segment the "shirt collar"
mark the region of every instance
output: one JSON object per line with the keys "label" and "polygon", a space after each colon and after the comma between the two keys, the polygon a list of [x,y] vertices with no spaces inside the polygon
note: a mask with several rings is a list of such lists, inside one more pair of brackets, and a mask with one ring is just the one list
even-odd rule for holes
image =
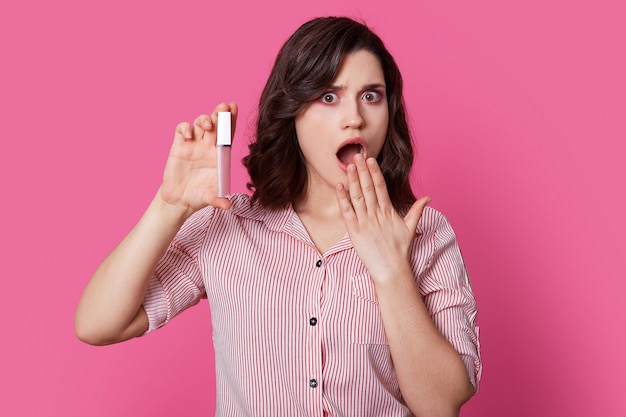
{"label": "shirt collar", "polygon": [[273,209],[264,208],[257,202],[251,203],[249,194],[235,194],[230,198],[232,205],[232,213],[236,216],[258,221],[265,223],[270,230],[281,232],[293,212],[291,205],[285,208]]}
{"label": "shirt collar", "polygon": [[[232,213],[236,216],[258,221],[265,223],[267,228],[274,231],[287,234],[307,243],[312,246],[315,247],[308,233],[291,204],[283,208],[275,209],[270,209],[262,207],[258,202],[251,204],[249,195],[245,194],[236,194],[230,197],[232,205]],[[352,242],[347,235],[325,253],[328,255],[348,249],[352,248]]]}

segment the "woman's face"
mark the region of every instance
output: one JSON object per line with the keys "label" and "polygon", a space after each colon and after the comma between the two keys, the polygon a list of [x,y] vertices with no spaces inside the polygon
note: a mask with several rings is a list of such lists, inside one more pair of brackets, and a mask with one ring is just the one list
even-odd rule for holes
{"label": "woman's face", "polygon": [[347,184],[346,168],[356,153],[361,153],[365,157],[376,157],[382,148],[387,133],[389,118],[384,74],[379,60],[368,51],[362,50],[345,55],[336,76],[328,90],[318,99],[309,104],[296,118],[295,125],[299,145],[305,160],[308,177],[308,187],[334,187],[339,183]]}

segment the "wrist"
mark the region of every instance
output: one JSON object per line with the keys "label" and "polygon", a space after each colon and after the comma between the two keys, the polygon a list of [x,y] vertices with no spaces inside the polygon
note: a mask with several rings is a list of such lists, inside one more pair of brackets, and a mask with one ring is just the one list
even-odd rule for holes
{"label": "wrist", "polygon": [[151,204],[149,210],[162,221],[168,224],[179,226],[183,224],[193,213],[190,207],[184,207],[184,206],[167,202],[162,196],[162,191],[160,187]]}
{"label": "wrist", "polygon": [[384,265],[380,265],[373,271],[369,271],[373,281],[378,285],[389,285],[394,286],[404,281],[415,282],[414,272],[407,260],[398,260],[400,261],[387,263]]}

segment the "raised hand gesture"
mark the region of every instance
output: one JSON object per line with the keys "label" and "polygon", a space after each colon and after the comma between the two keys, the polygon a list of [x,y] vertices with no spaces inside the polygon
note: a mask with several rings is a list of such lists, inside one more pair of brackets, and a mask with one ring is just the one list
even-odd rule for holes
{"label": "raised hand gesture", "polygon": [[397,213],[391,202],[383,175],[375,159],[370,157],[366,162],[361,155],[357,154],[354,159],[354,163],[348,166],[348,190],[341,183],[337,187],[337,197],[350,238],[359,257],[368,270],[375,281],[389,277],[398,277],[398,268],[408,267],[408,251],[415,234],[418,223],[425,205],[430,201],[430,197],[422,197],[414,203],[404,218]]}
{"label": "raised hand gesture", "polygon": [[186,216],[208,205],[224,209],[229,209],[231,205],[229,199],[218,197],[217,178],[217,128],[218,112],[231,112],[231,125],[234,132],[238,110],[237,105],[233,102],[229,104],[222,103],[217,106],[211,115],[199,115],[191,126],[188,122],[181,122],[176,128],[174,139],[167,161],[162,183],[158,196],[162,202],[179,210]]}

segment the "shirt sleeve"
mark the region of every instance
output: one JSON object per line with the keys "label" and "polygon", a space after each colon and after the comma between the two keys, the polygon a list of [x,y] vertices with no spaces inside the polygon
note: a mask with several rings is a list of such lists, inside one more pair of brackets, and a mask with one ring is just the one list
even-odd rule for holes
{"label": "shirt sleeve", "polygon": [[142,304],[148,316],[149,326],[146,334],[165,325],[173,318],[186,309],[198,303],[202,298],[206,298],[206,294],[201,270],[198,260],[198,254],[204,242],[214,209],[209,207],[195,214],[187,220],[174,239],[159,262],[149,282],[145,296]]}
{"label": "shirt sleeve", "polygon": [[482,363],[480,355],[479,329],[476,324],[477,314],[477,306],[464,262],[453,229],[447,220],[442,214],[437,212],[436,227],[427,233],[427,246],[432,252],[426,267],[419,276],[419,287],[425,303],[436,326],[458,352],[466,366],[471,383],[477,392],[482,370]]}

